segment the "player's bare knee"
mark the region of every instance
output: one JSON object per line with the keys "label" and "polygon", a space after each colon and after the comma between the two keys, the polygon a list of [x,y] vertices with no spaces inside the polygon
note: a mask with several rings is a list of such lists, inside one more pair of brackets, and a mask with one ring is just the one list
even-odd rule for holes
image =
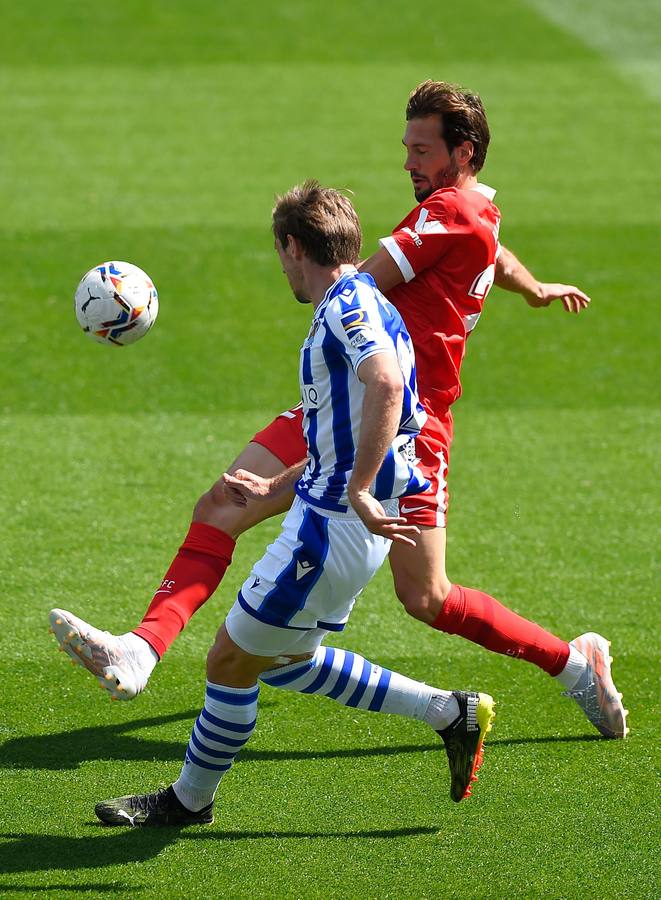
{"label": "player's bare knee", "polygon": [[200,497],[196,504],[194,511],[194,515],[213,515],[220,508],[228,504],[229,501],[225,492],[223,482],[219,479]]}
{"label": "player's bare knee", "polygon": [[436,618],[441,610],[450,588],[449,583],[446,591],[444,584],[423,586],[414,583],[405,585],[397,584],[396,589],[398,598],[409,615],[427,624],[431,624]]}
{"label": "player's bare knee", "polygon": [[196,503],[193,510],[193,521],[197,521],[206,522],[210,516],[214,506],[210,491],[208,491],[201,495],[201,496]]}
{"label": "player's bare knee", "polygon": [[239,649],[217,639],[207,654],[206,666],[207,678],[211,683],[242,687],[247,675],[248,684],[252,683],[251,673],[246,673],[246,665],[245,656]]}
{"label": "player's bare knee", "polygon": [[227,648],[220,645],[217,640],[207,653],[206,664],[207,677],[211,681],[216,681],[217,676],[227,667],[228,662],[232,662]]}
{"label": "player's bare knee", "polygon": [[200,522],[211,525],[225,532],[235,539],[243,530],[242,523],[246,513],[245,508],[233,504],[228,497],[224,489],[223,483],[220,479],[206,492],[200,497],[193,510],[193,521]]}

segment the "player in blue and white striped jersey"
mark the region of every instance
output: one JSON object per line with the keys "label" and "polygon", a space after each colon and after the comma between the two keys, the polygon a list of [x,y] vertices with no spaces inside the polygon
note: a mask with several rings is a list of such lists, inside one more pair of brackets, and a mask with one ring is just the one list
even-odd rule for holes
{"label": "player in blue and white striped jersey", "polygon": [[343,629],[356,597],[385,559],[392,541],[414,542],[419,530],[397,515],[397,495],[420,490],[420,476],[406,454],[407,444],[424,419],[416,394],[414,355],[398,314],[378,292],[370,276],[358,275],[355,265],[360,248],[360,228],[353,207],[344,195],[309,182],[278,199],[273,218],[276,248],[296,298],[316,306],[312,326],[302,350],[301,381],[310,459],[269,480],[240,470],[226,479],[238,502],[269,497],[296,484],[297,495],[278,536],[246,580],[208,656],[205,705],[195,723],[179,778],[169,788],[149,794],[120,797],[97,805],[96,814],[109,825],[176,825],[213,822],[213,801],[219,783],[255,729],[260,681],[272,688],[322,695],[351,708],[402,715],[427,723],[442,737],[449,758],[452,800],[459,801],[468,795],[482,760],[482,744],[493,718],[493,699],[484,693],[441,690],[375,665],[355,653],[321,645],[329,632]]}
{"label": "player in blue and white striped jersey", "polygon": [[363,362],[373,356],[385,352],[396,356],[403,380],[403,399],[397,432],[369,492],[380,501],[422,491],[426,485],[423,476],[412,464],[414,457],[414,438],[427,418],[417,396],[414,354],[411,341],[399,314],[378,290],[372,276],[349,269],[329,288],[315,311],[310,331],[301,351],[300,380],[304,418],[304,429],[310,460],[302,477],[295,489],[297,494],[312,506],[335,512],[349,512],[347,486],[352,473],[361,425],[366,385],[356,375]]}

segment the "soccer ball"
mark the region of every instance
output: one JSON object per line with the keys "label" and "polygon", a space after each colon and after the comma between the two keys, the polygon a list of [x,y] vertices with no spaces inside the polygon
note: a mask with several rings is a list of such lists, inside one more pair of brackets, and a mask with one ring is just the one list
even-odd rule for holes
{"label": "soccer ball", "polygon": [[156,288],[147,274],[136,266],[126,262],[110,261],[95,267],[84,275],[75,293],[74,306],[78,322],[85,333],[91,338],[101,343],[119,345],[134,343],[146,334],[156,319],[159,307]]}

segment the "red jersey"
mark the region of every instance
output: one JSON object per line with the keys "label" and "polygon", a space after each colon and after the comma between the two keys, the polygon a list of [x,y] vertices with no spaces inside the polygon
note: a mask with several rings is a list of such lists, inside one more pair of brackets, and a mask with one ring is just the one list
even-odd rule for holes
{"label": "red jersey", "polygon": [[412,338],[415,351],[419,394],[437,415],[450,406],[461,394],[460,373],[467,338],[479,319],[485,299],[493,283],[496,257],[499,249],[498,239],[500,212],[492,201],[496,191],[481,184],[472,189],[445,188],[436,191],[414,209],[381,244],[391,255],[406,280],[387,292],[388,299],[397,307]]}

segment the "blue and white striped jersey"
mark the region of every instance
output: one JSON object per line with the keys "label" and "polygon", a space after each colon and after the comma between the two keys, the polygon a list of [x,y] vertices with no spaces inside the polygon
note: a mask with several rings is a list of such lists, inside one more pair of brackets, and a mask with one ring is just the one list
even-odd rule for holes
{"label": "blue and white striped jersey", "polygon": [[372,276],[354,269],[342,275],[329,289],[315,313],[310,330],[301,350],[300,379],[303,409],[303,425],[310,458],[307,468],[296,486],[296,494],[313,506],[330,512],[345,513],[350,510],[346,488],[352,472],[359,435],[365,387],[356,374],[362,362],[375,354],[386,352],[396,354],[403,377],[404,395],[398,433],[371,489],[377,499],[382,500],[422,492],[428,484],[414,464],[414,438],[424,423],[426,415],[418,399],[412,343],[398,312],[378,290]]}

